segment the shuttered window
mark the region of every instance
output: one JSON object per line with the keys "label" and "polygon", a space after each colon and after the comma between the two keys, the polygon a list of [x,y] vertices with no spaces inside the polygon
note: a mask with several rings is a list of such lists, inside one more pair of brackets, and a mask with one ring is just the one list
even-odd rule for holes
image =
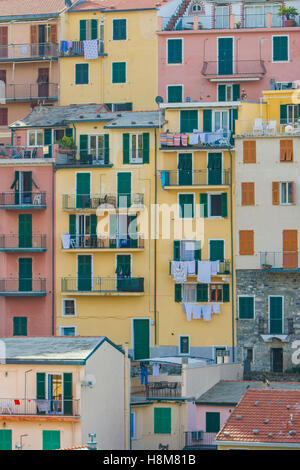
{"label": "shuttered window", "polygon": [[280,197],[280,183],[278,182],[272,182],[272,204],[275,205],[279,205]]}
{"label": "shuttered window", "polygon": [[240,296],[239,299],[239,318],[242,319],[253,319],[254,317],[254,297],[244,297]]}
{"label": "shuttered window", "polygon": [[13,336],[27,336],[27,317],[14,317],[13,320]]}
{"label": "shuttered window", "polygon": [[183,100],[183,87],[180,85],[176,86],[168,86],[168,102],[171,103],[181,103]]}
{"label": "shuttered window", "polygon": [[289,162],[293,161],[293,141],[291,140],[280,140],[280,161],[283,162]]}
{"label": "shuttered window", "polygon": [[197,302],[208,302],[208,284],[197,284]]}
{"label": "shuttered window", "polygon": [[242,198],[241,202],[242,206],[250,206],[255,205],[255,186],[254,182],[244,182],[241,183],[241,187]]}
{"label": "shuttered window", "polygon": [[254,231],[252,230],[242,230],[240,231],[239,232],[239,245],[240,249],[239,254],[242,255],[254,255]]}
{"label": "shuttered window", "polygon": [[283,332],[283,299],[282,297],[270,296],[269,299],[269,324],[270,334],[282,334]]}
{"label": "shuttered window", "polygon": [[192,194],[180,194],[179,197],[179,218],[194,218],[194,195]]}
{"label": "shuttered window", "polygon": [[53,450],[60,449],[60,431],[58,430],[53,431],[55,430],[48,431],[50,430],[44,430],[43,433],[43,450]]}
{"label": "shuttered window", "polygon": [[180,284],[175,284],[175,302],[181,302],[182,300],[182,285]]}
{"label": "shuttered window", "polygon": [[126,62],[116,62],[112,64],[112,83],[116,84],[119,83],[126,83]]}
{"label": "shuttered window", "polygon": [[221,260],[219,261],[224,261],[224,241],[222,240],[209,240],[210,262],[211,261],[216,261]]}
{"label": "shuttered window", "polygon": [[280,62],[284,61],[285,62],[289,60],[288,42],[289,44],[288,36],[273,36],[273,62]]}
{"label": "shuttered window", "polygon": [[185,111],[180,111],[180,132],[183,133],[192,133],[194,129],[198,129],[198,111],[196,110],[183,110]]}
{"label": "shuttered window", "polygon": [[114,20],[113,21],[113,40],[126,40],[127,36],[126,27],[126,19],[116,19]]}
{"label": "shuttered window", "polygon": [[244,141],[243,144],[243,163],[245,164],[252,163],[256,163],[256,141],[254,140],[250,140],[252,141]]}
{"label": "shuttered window", "polygon": [[80,41],[91,40],[97,39],[98,37],[98,24],[97,19],[93,19],[89,20],[80,20],[79,24],[80,34]]}
{"label": "shuttered window", "polygon": [[89,83],[89,64],[75,64],[75,83],[76,85],[87,84]]}
{"label": "shuttered window", "polygon": [[170,64],[181,64],[182,62],[182,43],[183,45],[182,39],[168,39],[167,42],[167,63]]}
{"label": "shuttered window", "polygon": [[154,408],[154,433],[157,434],[171,434],[171,408]]}
{"label": "shuttered window", "polygon": [[219,432],[220,428],[220,413],[218,412],[206,412],[206,432],[209,433],[215,433]]}
{"label": "shuttered window", "polygon": [[5,429],[1,429],[0,432],[0,450],[12,450],[12,430]]}

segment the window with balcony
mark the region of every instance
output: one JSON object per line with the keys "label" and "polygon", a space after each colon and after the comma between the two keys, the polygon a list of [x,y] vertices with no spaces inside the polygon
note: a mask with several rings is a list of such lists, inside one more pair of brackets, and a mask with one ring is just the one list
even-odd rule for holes
{"label": "window with balcony", "polygon": [[228,29],[229,27],[229,6],[227,5],[222,5],[218,6],[215,6],[215,28],[220,29]]}
{"label": "window with balcony", "polygon": [[195,284],[183,284],[182,299],[184,303],[196,303],[197,301],[197,285]]}
{"label": "window with balcony", "polygon": [[33,131],[28,131],[27,136],[28,146],[32,146],[34,147],[38,146],[42,146],[44,141],[43,136],[43,131],[35,130]]}
{"label": "window with balcony", "polygon": [[267,14],[270,13],[272,14],[272,26],[281,26],[282,22],[281,18],[278,14],[279,9],[281,5],[277,4],[270,4],[268,5],[245,5],[244,10],[244,23],[246,28],[253,28],[266,27],[267,23]]}

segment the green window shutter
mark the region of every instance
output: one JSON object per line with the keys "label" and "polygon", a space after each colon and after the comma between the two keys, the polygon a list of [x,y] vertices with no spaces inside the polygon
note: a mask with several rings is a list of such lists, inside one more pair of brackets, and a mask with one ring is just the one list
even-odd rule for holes
{"label": "green window shutter", "polygon": [[192,194],[180,194],[179,197],[179,218],[194,218],[194,195]]}
{"label": "green window shutter", "polygon": [[72,373],[64,373],[63,376],[63,402],[64,408],[63,406],[63,411],[65,415],[72,415],[73,408],[72,403],[73,396],[72,393]]}
{"label": "green window shutter", "polygon": [[90,226],[91,236],[97,236],[97,216],[96,214],[92,214],[90,217]]}
{"label": "green window shutter", "polygon": [[280,105],[280,123],[282,124],[286,124],[287,122],[287,105]]}
{"label": "green window shutter", "polygon": [[19,217],[19,227],[18,246],[21,248],[28,248],[32,247],[32,214],[20,214]]}
{"label": "green window shutter", "polygon": [[87,39],[86,34],[87,27],[86,20],[80,20],[80,41],[83,41]]}
{"label": "green window shutter", "polygon": [[54,431],[44,430],[43,433],[43,450],[53,450],[60,449],[60,431]]}
{"label": "green window shutter", "polygon": [[270,323],[270,334],[281,334],[283,333],[282,329],[283,301],[282,297],[277,297],[271,296],[269,301]]}
{"label": "green window shutter", "polygon": [[69,233],[71,237],[71,240],[75,240],[76,230],[76,215],[72,214],[73,215],[69,215]]}
{"label": "green window shutter", "polygon": [[218,412],[206,412],[206,432],[212,433],[216,433],[219,432],[220,428],[220,413]]}
{"label": "green window shutter", "polygon": [[123,134],[123,164],[128,164],[129,162],[129,134]]}
{"label": "green window shutter", "polygon": [[196,110],[183,110],[185,111],[180,111],[180,132],[183,133],[192,133],[194,129],[198,129],[198,111]]}
{"label": "green window shutter", "polygon": [[228,214],[227,207],[227,193],[222,193],[221,196],[221,213],[222,217],[226,218]]}
{"label": "green window shutter", "polygon": [[131,173],[127,173],[123,172],[125,173],[118,173],[117,178],[117,183],[118,203],[118,207],[130,207],[131,203]]}
{"label": "green window shutter", "polygon": [[212,110],[206,109],[204,110],[203,111],[203,132],[212,132]]}
{"label": "green window shutter", "polygon": [[137,215],[132,215],[128,216],[129,225],[129,229],[130,243],[131,248],[137,248],[138,243],[137,234]]}
{"label": "green window shutter", "polygon": [[104,137],[104,162],[105,164],[109,164],[109,151],[110,153],[109,144],[109,134],[105,134]]}
{"label": "green window shutter", "polygon": [[239,297],[239,318],[242,319],[253,319],[254,317],[254,297]]}
{"label": "green window shutter", "polygon": [[98,38],[98,23],[97,19],[92,19],[91,22],[91,39],[94,40]]}
{"label": "green window shutter", "polygon": [[117,275],[128,276],[130,277],[131,275],[131,259],[130,255],[117,255],[117,262],[116,271]]}
{"label": "green window shutter", "polygon": [[197,302],[208,302],[208,284],[197,284]]}
{"label": "green window shutter", "polygon": [[238,110],[236,109],[230,109],[229,112],[229,128],[233,135],[235,132],[235,122],[238,118]]}
{"label": "green window shutter", "polygon": [[157,434],[171,434],[171,408],[154,408],[154,433]]}
{"label": "green window shutter", "polygon": [[1,429],[0,432],[0,450],[12,450],[12,430]]}
{"label": "green window shutter", "polygon": [[66,128],[65,131],[65,136],[68,137],[73,137],[73,129],[71,128]]}
{"label": "green window shutter", "polygon": [[229,284],[223,284],[223,302],[229,302],[230,298],[229,289]]}
{"label": "green window shutter", "polygon": [[27,317],[14,317],[13,320],[13,336],[27,336]]}
{"label": "green window shutter", "polygon": [[89,82],[89,64],[75,64],[75,84],[79,85],[82,84],[88,84]]}
{"label": "green window shutter", "polygon": [[82,135],[82,133],[79,137],[80,149],[80,160],[85,161],[87,157],[88,153],[88,135]]}
{"label": "green window shutter", "polygon": [[182,285],[180,284],[175,284],[175,302],[181,302],[182,300]]}
{"label": "green window shutter", "polygon": [[134,354],[134,360],[147,359],[150,357],[150,333],[149,320],[145,319],[133,319]]}
{"label": "green window shutter", "polygon": [[19,291],[26,292],[31,292],[32,290],[32,258],[19,258]]}
{"label": "green window shutter", "polygon": [[46,395],[46,377],[45,373],[37,373],[36,376],[36,398],[41,400],[45,399]]}
{"label": "green window shutter", "polygon": [[182,86],[180,85],[176,86],[168,86],[168,102],[171,103],[182,103],[183,101],[183,93]]}
{"label": "green window shutter", "polygon": [[179,261],[180,259],[180,241],[178,240],[174,240],[173,244],[174,256],[174,261]]}
{"label": "green window shutter", "polygon": [[182,62],[182,39],[170,39],[166,42],[168,42],[168,54],[167,63],[170,64],[181,64]]}
{"label": "green window shutter", "polygon": [[288,37],[286,36],[276,36],[274,37],[273,38],[273,61],[287,61],[288,59]]}
{"label": "green window shutter", "polygon": [[112,83],[126,83],[126,62],[114,62],[116,63],[112,63]]}
{"label": "green window shutter", "polygon": [[232,97],[233,101],[239,101],[240,99],[240,86],[239,84],[236,84],[232,85]]}
{"label": "green window shutter", "polygon": [[77,173],[76,178],[76,207],[78,208],[82,208],[89,207],[90,203],[89,199],[90,195],[90,174],[88,173]]}
{"label": "green window shutter", "polygon": [[222,240],[210,240],[210,261],[218,261],[216,260],[224,261],[224,241]]}
{"label": "green window shutter", "polygon": [[78,291],[91,291],[92,289],[92,256],[90,255],[80,255],[77,259],[77,263],[78,285]]}
{"label": "green window shutter", "polygon": [[126,40],[127,36],[126,27],[126,19],[116,19],[118,20],[113,20],[113,40]]}
{"label": "green window shutter", "polygon": [[201,242],[199,241],[195,241],[194,260],[195,259],[197,261],[201,261]]}
{"label": "green window shutter", "polygon": [[149,162],[149,149],[150,141],[149,143],[150,138],[149,133],[143,133],[143,162],[144,164],[148,164]]}
{"label": "green window shutter", "polygon": [[207,218],[208,216],[208,194],[206,193],[201,193],[200,196],[200,217]]}
{"label": "green window shutter", "polygon": [[218,101],[226,101],[226,85],[218,85]]}
{"label": "green window shutter", "polygon": [[46,158],[52,158],[52,130],[50,129],[44,129],[44,145],[47,146],[48,146],[48,153],[43,156]]}

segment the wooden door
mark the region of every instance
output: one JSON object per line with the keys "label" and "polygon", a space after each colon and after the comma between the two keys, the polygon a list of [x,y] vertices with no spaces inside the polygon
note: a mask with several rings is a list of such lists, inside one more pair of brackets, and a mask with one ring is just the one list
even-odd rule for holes
{"label": "wooden door", "polygon": [[283,268],[288,269],[293,269],[298,268],[298,230],[284,230],[283,233]]}
{"label": "wooden door", "polygon": [[49,69],[47,68],[39,68],[38,71],[38,97],[43,98],[47,98],[49,95]]}

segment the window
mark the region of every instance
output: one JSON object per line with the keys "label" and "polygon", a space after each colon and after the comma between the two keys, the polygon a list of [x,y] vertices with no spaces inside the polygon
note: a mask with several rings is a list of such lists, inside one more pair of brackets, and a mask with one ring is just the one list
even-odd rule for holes
{"label": "window", "polygon": [[88,84],[89,82],[89,64],[75,64],[75,84],[77,85]]}
{"label": "window", "polygon": [[60,336],[76,336],[76,327],[60,327]]}
{"label": "window", "polygon": [[283,162],[289,162],[293,161],[293,140],[280,140],[280,161]]}
{"label": "window", "polygon": [[251,363],[253,362],[253,348],[244,348],[244,360]]}
{"label": "window", "polygon": [[244,141],[243,144],[243,163],[245,164],[256,163],[256,141],[254,140],[250,141]]}
{"label": "window", "polygon": [[280,203],[281,205],[285,205],[292,204],[294,201],[294,183],[292,182],[281,182],[280,185]]}
{"label": "window", "polygon": [[28,131],[27,135],[28,145],[29,146],[35,146],[33,147],[39,146],[43,146],[43,131]]}
{"label": "window", "polygon": [[223,285],[221,284],[210,284],[210,302],[222,302],[223,300]]}
{"label": "window", "polygon": [[4,126],[8,125],[8,109],[6,108],[0,108],[0,126]]}
{"label": "window", "polygon": [[213,114],[213,131],[216,131],[220,129],[227,130],[225,131],[229,130],[229,111],[214,111]]}
{"label": "window", "polygon": [[113,40],[126,40],[127,38],[127,31],[126,19],[116,19],[114,20],[113,21]]}
{"label": "window", "polygon": [[97,19],[93,19],[89,20],[80,20],[79,24],[80,30],[80,41],[91,40],[97,39],[98,37],[98,24]]}
{"label": "window", "polygon": [[216,347],[215,350],[215,355],[216,363],[224,363],[225,361],[224,357],[228,355],[227,348],[225,347]]}
{"label": "window", "polygon": [[154,433],[157,434],[171,434],[171,408],[154,408]]}
{"label": "window", "polygon": [[293,124],[296,122],[297,122],[299,115],[299,109],[298,105],[296,105],[292,104],[294,105],[287,105],[287,124]]}
{"label": "window", "polygon": [[228,29],[229,27],[229,8],[228,4],[223,6],[216,6],[215,9],[215,27],[218,29]]}
{"label": "window", "polygon": [[183,40],[181,39],[168,39],[167,42],[167,63],[170,64],[181,64],[183,60],[183,56],[182,51]]}
{"label": "window", "polygon": [[126,62],[114,62],[116,63],[112,63],[112,83],[116,84],[119,83],[126,83]]}
{"label": "window", "polygon": [[194,194],[179,194],[179,218],[194,218]]}
{"label": "window", "polygon": [[210,195],[210,217],[221,217],[222,215],[222,195],[220,194],[218,195]]}
{"label": "window", "polygon": [[220,84],[222,85],[218,85],[218,101],[238,101],[240,98],[240,85],[238,84],[230,85],[224,84]]}
{"label": "window", "polygon": [[240,296],[239,299],[239,318],[242,319],[254,319],[254,297],[252,296]]}
{"label": "window", "polygon": [[283,332],[283,297],[275,296],[270,296],[269,299],[269,333],[272,334],[282,334]]}
{"label": "window", "polygon": [[123,103],[105,103],[105,104],[112,112],[123,111],[132,111],[133,109],[132,103],[130,102],[125,102]]}
{"label": "window", "polygon": [[168,102],[171,103],[179,103],[183,102],[183,86],[181,85],[170,85],[167,87],[168,93]]}
{"label": "window", "polygon": [[181,240],[180,245],[180,260],[185,261],[191,261],[195,260],[195,256],[197,248],[196,244],[197,242],[193,240],[190,241],[186,240]]}
{"label": "window", "polygon": [[201,12],[202,10],[202,8],[200,4],[194,4],[192,7],[192,12],[197,13],[197,12]]}
{"label": "window", "polygon": [[60,449],[60,431],[54,431],[44,430],[43,433],[43,450],[51,450]]}
{"label": "window", "polygon": [[183,302],[186,303],[196,303],[197,301],[197,285],[195,284],[184,284],[183,287]]}
{"label": "window", "polygon": [[218,412],[206,412],[206,432],[211,433],[215,433],[219,432],[220,428],[220,413]]}
{"label": "window", "polygon": [[27,317],[14,317],[13,320],[13,336],[27,336]]}
{"label": "window", "polygon": [[76,301],[73,299],[63,299],[62,302],[62,315],[65,316],[75,316],[76,314]]}
{"label": "window", "polygon": [[143,163],[143,134],[130,134],[130,163]]}
{"label": "window", "polygon": [[[227,217],[227,193],[216,194],[200,193],[200,217]],[[210,173],[214,172],[215,173],[218,171],[213,169]],[[216,174],[214,174],[215,179]]]}
{"label": "window", "polygon": [[136,438],[136,412],[131,412],[130,430],[131,434],[131,440],[135,440]]}
{"label": "window", "polygon": [[242,196],[241,201],[242,206],[251,206],[255,205],[255,183],[253,182],[245,182],[241,183],[241,192]]}
{"label": "window", "polygon": [[281,26],[282,19],[278,15],[279,8],[279,4],[273,4],[275,5],[269,4],[271,5],[245,5],[244,10],[245,18],[244,22],[246,28],[262,27],[266,27],[267,23],[267,14],[272,12],[272,25],[273,27],[277,26]]}
{"label": "window", "polygon": [[0,451],[5,450],[12,450],[12,430],[5,429],[1,429],[0,432]]}
{"label": "window", "polygon": [[189,355],[190,353],[190,337],[188,336],[180,336],[179,341],[179,354],[184,355]]}
{"label": "window", "polygon": [[254,231],[252,230],[242,230],[240,231],[239,232],[239,250],[240,248],[239,254],[242,255],[254,255]]}
{"label": "window", "polygon": [[289,47],[289,36],[285,36],[281,35],[283,36],[273,36],[273,62],[285,62],[289,61],[289,53],[288,49]]}
{"label": "window", "polygon": [[224,261],[225,257],[225,249],[224,240],[209,240],[209,255],[210,261]]}
{"label": "window", "polygon": [[105,155],[109,150],[109,148],[107,148],[108,142],[108,136],[107,134],[103,134],[101,135],[89,135],[88,138],[88,153],[93,156],[93,161],[95,162],[104,163],[106,159],[105,160]]}
{"label": "window", "polygon": [[183,111],[180,111],[180,132],[182,133],[186,133],[193,132],[194,129],[198,129],[198,111],[194,110],[187,110]]}

